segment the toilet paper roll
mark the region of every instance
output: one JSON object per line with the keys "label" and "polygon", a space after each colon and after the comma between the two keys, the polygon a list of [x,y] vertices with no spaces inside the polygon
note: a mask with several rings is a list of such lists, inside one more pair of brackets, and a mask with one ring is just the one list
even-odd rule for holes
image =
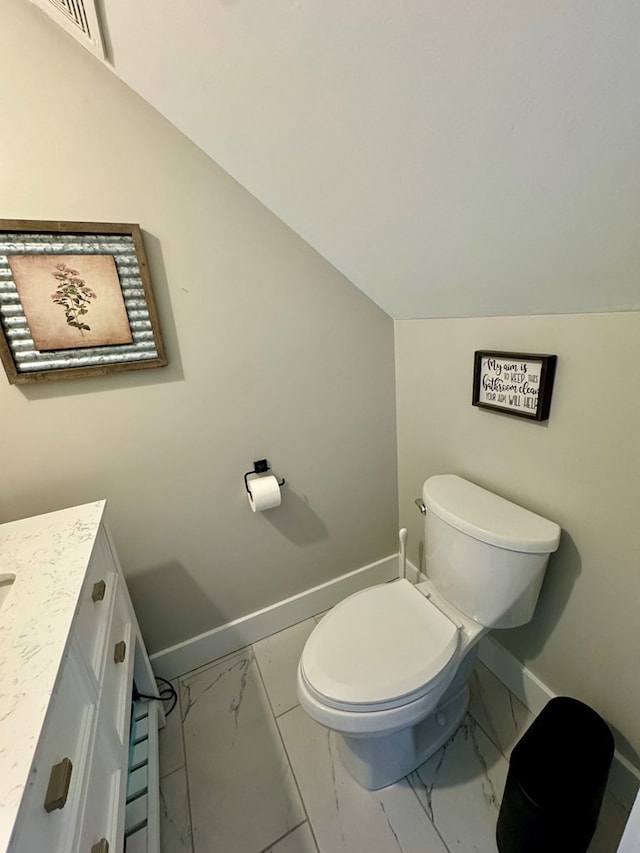
{"label": "toilet paper roll", "polygon": [[248,497],[249,503],[253,512],[264,511],[281,505],[281,493],[279,484],[275,476],[271,475],[252,478],[247,481],[248,489]]}

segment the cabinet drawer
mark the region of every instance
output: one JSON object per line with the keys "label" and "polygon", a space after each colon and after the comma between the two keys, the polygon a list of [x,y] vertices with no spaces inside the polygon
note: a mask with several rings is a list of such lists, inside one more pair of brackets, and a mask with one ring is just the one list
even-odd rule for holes
{"label": "cabinet drawer", "polygon": [[124,794],[123,785],[126,774],[119,766],[105,726],[100,721],[89,774],[85,804],[78,841],[75,853],[91,853],[92,849],[103,839],[107,841],[109,853],[121,853],[123,846],[122,816],[124,805]]}
{"label": "cabinet drawer", "polygon": [[102,717],[106,720],[110,720],[117,733],[121,746],[127,745],[128,739],[131,692],[133,663],[135,651],[132,640],[133,636],[131,616],[125,597],[118,586],[115,592],[115,600],[110,631],[106,647],[103,683],[100,705]]}
{"label": "cabinet drawer", "polygon": [[[91,700],[91,692],[76,658],[77,650],[73,647],[63,666],[63,672],[55,695],[51,702],[50,715],[43,730],[43,735],[35,756],[29,784],[22,802],[23,821],[16,850],[25,853],[45,850],[54,853],[68,853],[72,848],[87,769],[88,752],[97,709]],[[62,778],[66,767],[66,779],[56,786],[49,785],[54,767],[63,768]]]}
{"label": "cabinet drawer", "polygon": [[97,680],[101,680],[101,668],[104,657],[104,647],[109,620],[109,616],[117,579],[116,569],[105,532],[101,527],[97,537],[81,593],[79,608],[75,624],[75,634],[78,639],[84,654],[92,668]]}

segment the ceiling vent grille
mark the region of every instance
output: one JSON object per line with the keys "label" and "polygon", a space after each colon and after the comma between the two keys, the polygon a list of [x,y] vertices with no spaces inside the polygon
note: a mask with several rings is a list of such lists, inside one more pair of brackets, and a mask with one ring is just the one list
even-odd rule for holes
{"label": "ceiling vent grille", "polygon": [[32,2],[93,53],[103,59],[105,55],[98,14],[94,0],[29,0]]}

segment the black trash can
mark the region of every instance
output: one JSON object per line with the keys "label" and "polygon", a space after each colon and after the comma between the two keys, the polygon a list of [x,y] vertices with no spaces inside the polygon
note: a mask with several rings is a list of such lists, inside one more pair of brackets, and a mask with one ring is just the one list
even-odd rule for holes
{"label": "black trash can", "polygon": [[608,725],[593,709],[578,700],[567,697],[557,697],[550,701],[513,749],[496,831],[497,845],[500,853],[586,853],[595,830],[614,751],[614,740]]}

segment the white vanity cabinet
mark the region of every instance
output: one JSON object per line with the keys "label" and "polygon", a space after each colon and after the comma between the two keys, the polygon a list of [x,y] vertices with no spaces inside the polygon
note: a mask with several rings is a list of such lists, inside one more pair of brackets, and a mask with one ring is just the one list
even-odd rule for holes
{"label": "white vanity cabinet", "polygon": [[[124,848],[125,819],[133,681],[141,694],[157,695],[157,689],[124,579],[108,533],[102,521],[104,502],[80,507],[70,510],[26,520],[28,561],[18,557],[14,564],[4,531],[11,526],[18,535],[21,522],[0,526],[0,558],[3,568],[15,574],[14,586],[0,614],[0,643],[7,623],[24,636],[13,640],[15,659],[7,665],[0,654],[0,700],[6,699],[7,677],[19,678],[9,708],[15,727],[0,726],[0,805],[0,851],[10,853],[121,853]],[[159,852],[157,773],[151,772],[146,797],[151,806],[144,836],[147,853]],[[162,713],[159,701],[149,703],[150,728],[157,762],[157,725]],[[43,610],[41,630],[36,630],[37,614],[25,612],[31,584]],[[52,602],[35,589],[46,574],[56,593]],[[13,744],[13,758],[19,757],[19,767],[9,765],[12,752],[5,739],[12,736],[24,739],[24,756],[18,743]],[[73,555],[67,563],[65,555],[70,540],[74,540]],[[47,604],[56,612],[53,618],[46,620]],[[33,666],[33,660],[43,653],[45,660]],[[39,519],[43,535],[39,537],[36,530]],[[31,628],[38,634],[29,640]]]}

